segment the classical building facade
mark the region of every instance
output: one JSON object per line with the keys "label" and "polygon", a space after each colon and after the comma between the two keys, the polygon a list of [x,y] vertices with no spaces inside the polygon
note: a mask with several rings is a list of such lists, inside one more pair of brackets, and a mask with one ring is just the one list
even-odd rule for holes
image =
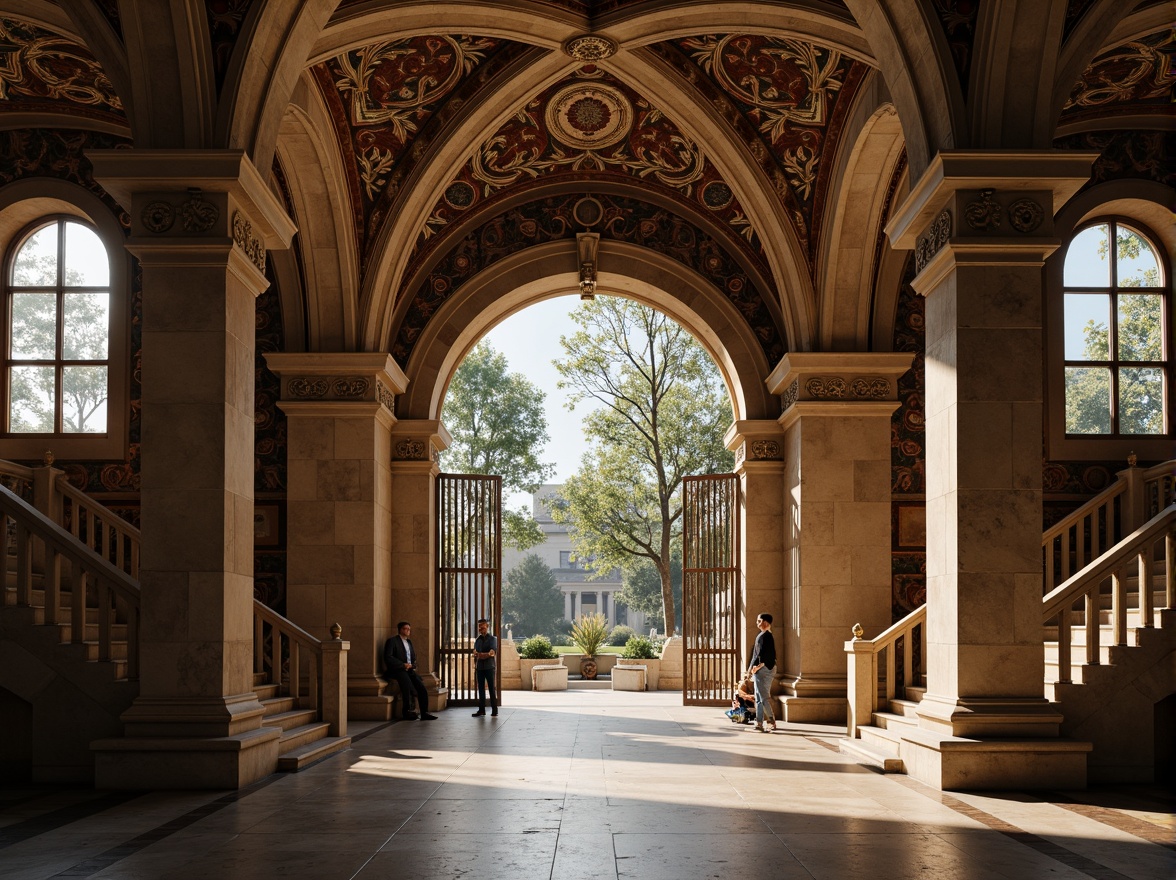
{"label": "classical building facade", "polygon": [[[924,696],[905,744],[907,771],[935,785],[956,786],[961,766],[989,787],[1061,786],[1152,771],[1154,719],[1171,710],[1171,612],[1143,613],[1148,661],[1091,705],[1044,686],[1042,532],[1115,481],[1117,471],[1173,459],[1172,5],[1154,0],[487,0],[483,2],[191,0],[0,0],[0,223],[6,330],[0,458],[30,465],[50,452],[69,481],[141,527],[141,608],[130,631],[139,673],[121,689],[91,687],[6,616],[1,685],[7,741],[25,741],[49,719],[85,718],[68,759],[26,755],[34,775],[139,787],[245,783],[273,770],[277,747],[253,684],[255,596],[320,640],[338,623],[350,645],[344,686],[351,718],[390,718],[379,653],[396,620],[411,620],[436,704],[449,686],[432,673],[438,646],[436,460],[449,438],[441,417],[448,381],[466,352],[498,321],[542,298],[569,293],[628,296],[671,314],[707,347],[725,378],[736,416],[727,435],[740,485],[739,630],[746,646],[758,611],[772,611],[782,652],[774,684],[787,720],[844,721],[849,690],[845,645],[856,623],[871,637],[925,603]],[[1116,769],[1120,748],[1109,727],[1136,731],[1141,765]]]}

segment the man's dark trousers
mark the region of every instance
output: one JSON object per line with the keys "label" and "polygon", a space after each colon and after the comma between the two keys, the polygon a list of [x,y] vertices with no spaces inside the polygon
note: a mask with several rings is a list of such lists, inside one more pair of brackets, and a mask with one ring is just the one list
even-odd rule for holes
{"label": "man's dark trousers", "polygon": [[496,688],[495,683],[496,669],[492,667],[488,669],[476,669],[476,682],[478,694],[478,711],[485,712],[486,690],[489,690],[491,711],[496,713],[498,708]]}

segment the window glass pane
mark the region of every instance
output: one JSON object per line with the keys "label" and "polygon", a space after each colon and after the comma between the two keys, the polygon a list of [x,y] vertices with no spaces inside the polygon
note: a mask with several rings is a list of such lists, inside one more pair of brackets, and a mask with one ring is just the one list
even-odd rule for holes
{"label": "window glass pane", "polygon": [[52,293],[18,293],[12,295],[11,357],[15,360],[32,360],[51,359],[55,358],[57,295]]}
{"label": "window glass pane", "polygon": [[1109,229],[1108,224],[1100,224],[1083,230],[1072,239],[1067,252],[1064,270],[1064,283],[1066,287],[1110,287],[1110,269],[1108,241]]}
{"label": "window glass pane", "polygon": [[1066,367],[1065,372],[1066,398],[1066,432],[1072,434],[1111,434],[1111,374],[1109,368],[1093,367]]}
{"label": "window glass pane", "polygon": [[1121,434],[1164,434],[1163,415],[1163,372],[1157,368],[1122,368],[1120,372],[1119,397],[1119,430]]}
{"label": "window glass pane", "polygon": [[55,368],[51,366],[14,366],[10,372],[10,392],[9,431],[15,433],[52,433],[54,429],[54,405],[55,393],[54,386]]}
{"label": "window glass pane", "polygon": [[103,244],[95,232],[88,227],[72,222],[67,222],[65,236],[65,270],[64,285],[71,286],[105,287],[109,285],[109,259]]}
{"label": "window glass pane", "polygon": [[62,387],[63,433],[102,433],[106,432],[107,410],[107,368],[103,366],[67,366],[63,368]]}
{"label": "window glass pane", "polygon": [[12,281],[13,286],[55,286],[57,282],[57,266],[58,258],[57,235],[58,225],[54,223],[39,230],[29,237],[18,252],[13,264]]}
{"label": "window glass pane", "polygon": [[1116,233],[1117,245],[1117,284],[1121,287],[1159,287],[1162,283],[1159,262],[1151,244],[1139,234],[1127,228],[1119,226]]}
{"label": "window glass pane", "polygon": [[64,296],[64,324],[62,346],[62,355],[65,360],[104,360],[107,356],[109,317],[109,293],[71,293]]}
{"label": "window glass pane", "polygon": [[1105,294],[1084,294],[1066,293],[1064,302],[1065,360],[1110,360],[1108,333],[1110,311],[1110,297]]}
{"label": "window glass pane", "polygon": [[1158,361],[1163,359],[1162,328],[1163,299],[1161,295],[1131,294],[1121,294],[1118,298],[1118,359],[1128,361]]}

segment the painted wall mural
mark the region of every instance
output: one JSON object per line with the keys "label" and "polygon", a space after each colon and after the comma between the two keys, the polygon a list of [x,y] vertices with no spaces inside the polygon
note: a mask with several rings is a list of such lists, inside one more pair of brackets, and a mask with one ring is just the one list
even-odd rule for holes
{"label": "painted wall mural", "polygon": [[[760,293],[737,262],[717,240],[675,212],[631,198],[597,193],[593,196],[602,204],[603,216],[591,229],[603,238],[639,244],[670,257],[694,269],[720,289],[739,310],[757,336],[770,364],[778,362],[786,352],[785,343]],[[467,233],[439,262],[416,291],[390,351],[399,364],[406,363],[420,334],[435,311],[468,279],[504,257],[534,245],[555,240],[571,239],[583,226],[573,218],[573,208],[583,195],[576,194],[544,198],[509,209]]]}
{"label": "painted wall mural", "polygon": [[430,35],[379,42],[348,52],[311,68],[332,117],[348,173],[361,270],[367,265],[371,245],[384,224],[408,174],[428,148],[440,129],[465,102],[468,93],[475,90],[528,47],[521,44],[484,37],[461,35]]}
{"label": "painted wall mural", "polygon": [[0,112],[65,112],[76,116],[126,124],[122,104],[110,81],[88,49],[70,39],[32,24],[7,17],[0,17]]}
{"label": "painted wall mural", "polygon": [[1173,62],[1176,51],[1176,31],[1169,29],[1126,43],[1096,57],[1072,91],[1063,111],[1062,123],[1071,123],[1088,119],[1105,119],[1108,113],[1123,112],[1137,113],[1148,109],[1170,113],[1172,93],[1176,85],[1176,66]]}
{"label": "painted wall mural", "polygon": [[1170,159],[1176,152],[1176,132],[1164,131],[1108,130],[1085,132],[1065,136],[1054,141],[1055,148],[1095,151],[1100,154],[1093,164],[1091,178],[1083,189],[1108,180],[1123,179],[1137,179],[1150,180],[1176,188],[1176,165]]}
{"label": "painted wall mural", "polygon": [[949,48],[963,95],[967,96],[969,89],[969,80],[971,59],[980,4],[980,0],[932,0],[933,7],[942,27]]}
{"label": "painted wall mural", "polygon": [[246,17],[254,3],[254,0],[205,0],[205,4],[213,61],[214,71],[218,94],[222,90],[235,47]]}
{"label": "painted wall mural", "polygon": [[721,112],[745,140],[786,207],[812,268],[831,174],[832,159],[849,107],[869,68],[835,50],[798,40],[755,35],[733,34],[683,38],[651,47],[709,96],[709,103]]}
{"label": "painted wall mural", "polygon": [[110,25],[112,29],[121,41],[123,37],[121,25],[121,16],[118,7],[118,0],[91,0]]}
{"label": "painted wall mural", "polygon": [[429,216],[418,243],[419,259],[424,259],[445,227],[502,193],[541,180],[545,186],[563,179],[581,180],[591,174],[593,180],[641,181],[644,187],[659,188],[696,211],[710,215],[730,227],[741,248],[768,274],[758,235],[729,186],[701,150],[663,110],[593,65],[585,65],[575,76],[554,85],[527,103],[476,150],[468,163],[447,188]]}
{"label": "painted wall mural", "polygon": [[925,452],[924,401],[925,301],[913,290],[914,259],[908,258],[897,304],[892,344],[894,351],[915,353],[913,365],[898,381],[899,406],[891,419],[891,458],[892,614],[895,622],[926,601]]}

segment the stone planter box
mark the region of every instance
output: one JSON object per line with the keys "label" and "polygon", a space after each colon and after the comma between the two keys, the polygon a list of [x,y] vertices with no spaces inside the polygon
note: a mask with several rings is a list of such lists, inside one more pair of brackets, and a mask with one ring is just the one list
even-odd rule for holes
{"label": "stone planter box", "polygon": [[534,686],[532,671],[535,666],[556,664],[560,661],[556,659],[530,659],[520,658],[520,682],[519,687],[523,690],[532,690]]}
{"label": "stone planter box", "polygon": [[534,682],[535,691],[567,690],[568,682],[568,670],[563,664],[551,662],[544,664],[539,664],[532,668],[532,675]]}
{"label": "stone planter box", "polygon": [[651,691],[658,690],[660,675],[661,663],[660,659],[631,659],[617,658],[617,662],[624,666],[644,666],[646,670],[646,689]]}
{"label": "stone planter box", "polygon": [[647,671],[643,665],[634,665],[618,664],[613,668],[611,684],[614,691],[644,691],[647,687]]}

